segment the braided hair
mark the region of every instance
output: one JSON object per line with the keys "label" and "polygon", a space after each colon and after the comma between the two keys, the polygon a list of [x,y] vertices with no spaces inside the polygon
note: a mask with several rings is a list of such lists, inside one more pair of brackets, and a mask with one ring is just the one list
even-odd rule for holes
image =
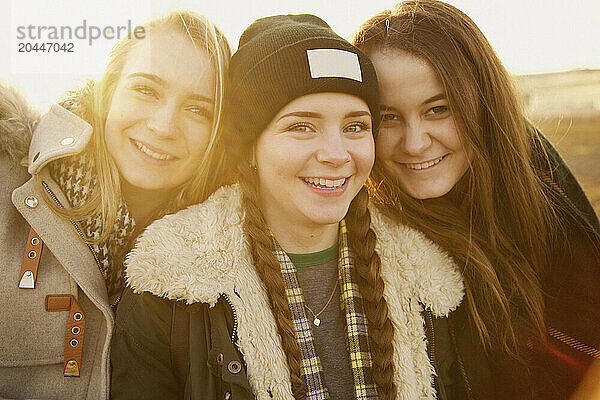
{"label": "braided hair", "polygon": [[[383,400],[392,400],[396,398],[396,388],[393,382],[394,371],[392,343],[394,332],[384,294],[384,283],[381,277],[381,262],[378,254],[375,250],[376,236],[370,225],[371,220],[368,208],[369,194],[364,186],[351,203],[346,218],[349,244],[354,254],[354,277],[364,301],[365,312],[368,322],[369,341],[373,364],[372,372],[379,398]],[[273,244],[266,222],[259,206],[259,184],[257,174],[246,161],[238,164],[239,180],[242,191],[242,204],[245,212],[244,231],[249,241],[254,265],[266,289],[289,366],[293,392],[295,399],[304,399],[306,390],[305,383],[301,374],[301,357],[293,326],[280,265],[273,252]]]}

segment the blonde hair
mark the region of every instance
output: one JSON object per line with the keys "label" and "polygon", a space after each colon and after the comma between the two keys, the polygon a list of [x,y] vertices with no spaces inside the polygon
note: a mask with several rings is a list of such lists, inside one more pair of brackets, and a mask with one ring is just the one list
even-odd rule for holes
{"label": "blonde hair", "polygon": [[[232,174],[226,164],[221,136],[222,114],[224,98],[225,84],[231,53],[230,47],[223,33],[205,16],[189,11],[181,10],[171,12],[148,22],[142,25],[147,35],[157,30],[172,29],[191,40],[194,46],[206,52],[214,69],[215,83],[213,119],[210,139],[196,174],[188,181],[179,186],[175,195],[154,214],[153,219],[203,201],[220,186],[231,182]],[[105,123],[115,89],[121,77],[121,73],[127,61],[128,55],[137,44],[134,34],[123,38],[111,50],[110,58],[102,78],[97,83],[91,82],[79,93],[79,104],[68,104],[71,110],[90,123],[93,129],[92,137],[86,148],[94,158],[97,171],[97,188],[86,203],[80,207],[65,209],[59,207],[47,197],[47,192],[41,190],[48,204],[57,214],[74,221],[80,221],[99,214],[102,218],[102,232],[96,240],[85,238],[88,243],[96,243],[106,239],[115,222],[121,197],[121,182],[118,170],[108,151],[105,140]],[[73,97],[74,92],[70,92],[67,97]],[[41,184],[40,177],[37,184]]]}

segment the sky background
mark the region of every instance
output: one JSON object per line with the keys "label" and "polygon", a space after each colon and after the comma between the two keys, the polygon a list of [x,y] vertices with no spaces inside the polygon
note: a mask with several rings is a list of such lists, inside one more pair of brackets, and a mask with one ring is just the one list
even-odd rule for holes
{"label": "sky background", "polygon": [[[174,0],[84,1],[62,0],[43,1],[39,0],[0,0],[4,7],[0,22],[0,79],[20,88],[35,106],[43,111],[67,89],[78,86],[83,78],[99,78],[107,61],[109,51],[116,41],[102,38],[89,45],[88,40],[74,40],[74,53],[21,53],[17,51],[19,43],[27,40],[17,40],[17,27],[30,25],[80,26],[85,18],[87,25],[106,26],[127,25],[130,20],[134,27],[150,18],[178,8],[190,9],[208,15],[224,32],[235,50],[241,32],[255,19],[269,15],[285,13],[313,13],[326,20],[338,34],[346,38],[366,19],[380,11],[392,6],[396,1],[384,0],[355,1],[351,0]],[[542,73],[583,68],[600,69],[600,0],[450,0],[449,2],[468,14],[478,25],[487,37],[510,72],[516,74]]]}

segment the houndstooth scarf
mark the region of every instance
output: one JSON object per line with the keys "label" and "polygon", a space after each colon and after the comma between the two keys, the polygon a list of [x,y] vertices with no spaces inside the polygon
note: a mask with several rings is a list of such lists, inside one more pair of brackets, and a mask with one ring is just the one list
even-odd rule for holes
{"label": "houndstooth scarf", "polygon": [[[346,319],[346,342],[349,353],[355,389],[355,400],[377,399],[376,387],[372,375],[372,363],[368,338],[367,321],[364,310],[363,301],[357,286],[352,280],[353,256],[348,246],[345,220],[340,222],[339,239],[339,256],[338,261],[339,281],[341,285],[341,307]],[[306,315],[305,306],[301,288],[297,279],[296,268],[285,252],[273,237],[274,253],[280,264],[296,337],[300,349],[301,359],[301,371],[307,386],[307,400],[325,400],[330,398],[324,383],[322,366],[314,347],[311,325]]]}
{"label": "houndstooth scarf", "polygon": [[[124,271],[123,262],[131,242],[135,225],[124,202],[121,199],[113,228],[107,238],[100,242],[90,245],[98,261],[100,271],[106,283],[109,297],[111,301],[120,295],[124,287]],[[84,204],[91,196],[94,188],[97,184],[97,176],[94,159],[90,155],[84,152],[77,155],[62,158],[50,164],[50,174],[63,191],[72,207],[78,207]],[[97,239],[100,235],[102,228],[102,215],[98,214],[77,223],[88,239]]]}

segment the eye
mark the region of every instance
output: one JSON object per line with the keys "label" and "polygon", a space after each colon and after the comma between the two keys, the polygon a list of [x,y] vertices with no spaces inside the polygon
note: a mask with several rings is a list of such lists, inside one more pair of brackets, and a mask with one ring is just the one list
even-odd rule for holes
{"label": "eye", "polygon": [[429,109],[426,113],[426,115],[433,116],[441,116],[448,112],[449,110],[448,106],[444,105],[439,105],[441,106],[435,106]]}
{"label": "eye", "polygon": [[212,113],[205,107],[198,105],[192,105],[188,107],[185,109],[189,111],[192,113],[196,116],[204,118],[208,120],[212,120]]}
{"label": "eye", "polygon": [[388,112],[382,112],[380,118],[381,116],[381,121],[382,123],[387,122],[397,121],[399,118],[400,117],[396,114]]}
{"label": "eye", "polygon": [[304,133],[311,133],[315,132],[315,130],[310,124],[306,123],[295,123],[288,127],[286,130],[290,132],[303,134]]}
{"label": "eye", "polygon": [[371,132],[371,125],[363,122],[352,122],[344,127],[343,132],[346,133],[350,133],[357,134],[365,132]]}
{"label": "eye", "polygon": [[158,98],[158,95],[156,91],[150,87],[146,85],[136,85],[132,87],[132,91],[133,90],[143,96],[147,97],[151,97]]}

